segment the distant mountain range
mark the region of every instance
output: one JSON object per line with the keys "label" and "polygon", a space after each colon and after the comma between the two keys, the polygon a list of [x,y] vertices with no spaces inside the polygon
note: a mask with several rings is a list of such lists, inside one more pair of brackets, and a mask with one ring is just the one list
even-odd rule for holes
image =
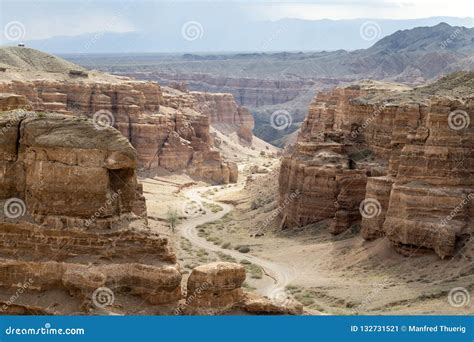
{"label": "distant mountain range", "polygon": [[181,54],[152,54],[64,55],[66,59],[86,67],[138,78],[157,81],[165,85],[176,81],[187,83],[191,90],[232,93],[240,104],[249,108],[254,115],[256,122],[255,134],[262,139],[278,144],[278,140],[297,128],[296,125],[287,131],[275,131],[268,127],[270,114],[277,110],[286,110],[291,113],[295,125],[305,117],[309,103],[317,91],[357,80],[370,78],[379,80],[399,82],[411,85],[419,85],[449,73],[460,70],[474,70],[474,29],[441,23],[431,27],[419,27],[408,30],[401,30],[379,40],[369,48],[352,51],[341,50],[325,52],[236,53],[204,54],[191,53]]}
{"label": "distant mountain range", "polygon": [[455,26],[461,26],[469,28],[474,26],[474,18],[432,17],[430,18],[404,20],[372,19],[332,20],[316,20],[284,19],[276,21],[265,21],[243,22],[237,26],[233,23],[226,26],[191,21],[182,23],[177,21],[155,31],[145,32],[141,31],[122,33],[100,32],[75,36],[59,36],[43,40],[29,41],[25,43],[30,47],[53,53],[130,53],[153,52],[195,52],[282,51],[316,51],[353,50],[371,47],[378,40],[399,30],[423,26],[433,26],[443,22]]}

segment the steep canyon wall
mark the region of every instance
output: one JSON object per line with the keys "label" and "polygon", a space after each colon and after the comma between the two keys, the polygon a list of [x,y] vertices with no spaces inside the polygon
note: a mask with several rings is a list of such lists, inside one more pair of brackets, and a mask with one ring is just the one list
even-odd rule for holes
{"label": "steep canyon wall", "polygon": [[[473,206],[470,199],[474,190],[474,131],[469,122],[474,112],[472,91],[455,96],[447,96],[440,91],[428,92],[407,89],[401,86],[368,81],[344,88],[337,88],[331,92],[319,94],[311,106],[307,117],[302,127],[293,153],[283,158],[279,181],[280,203],[297,190],[302,194],[287,204],[282,212],[283,226],[289,228],[327,220],[331,232],[337,234],[360,225],[362,237],[370,239],[386,236],[400,253],[411,253],[428,249],[433,250],[442,257],[454,255],[459,244],[473,233]],[[438,88],[453,86],[452,82],[448,85],[441,80]],[[474,75],[468,72],[468,78],[472,79]]]}

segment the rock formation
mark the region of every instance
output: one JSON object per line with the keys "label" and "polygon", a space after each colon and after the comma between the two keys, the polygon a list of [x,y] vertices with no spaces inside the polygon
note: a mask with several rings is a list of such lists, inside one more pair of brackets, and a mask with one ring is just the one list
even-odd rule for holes
{"label": "rock formation", "polygon": [[285,306],[277,305],[268,299],[263,297],[244,292],[241,287],[246,278],[245,269],[242,265],[228,262],[216,262],[199,266],[193,269],[187,283],[187,292],[185,304],[179,307],[177,313],[182,314],[204,313],[215,314],[221,314],[242,311],[254,314],[302,314],[302,305],[295,303],[289,303]]}
{"label": "rock formation", "polygon": [[282,211],[283,227],[301,226],[328,219],[331,233],[338,234],[361,223],[363,237],[370,240],[385,235],[399,252],[408,253],[433,249],[440,257],[453,256],[458,243],[472,234],[474,226],[472,221],[473,207],[470,200],[473,190],[474,162],[473,158],[474,134],[470,119],[473,115],[474,73],[457,73],[428,86],[410,90],[397,85],[368,81],[318,94],[301,129],[294,152],[282,160],[279,183],[280,204],[296,191],[302,194],[286,204]]}
{"label": "rock formation", "polygon": [[[280,74],[280,78],[270,79],[243,77],[234,77],[227,75],[220,76],[218,71],[211,74],[197,73],[188,73],[184,74],[180,71],[166,72],[163,71],[131,72],[129,68],[125,74],[135,77],[139,79],[154,80],[170,87],[174,87],[176,84],[185,83],[192,89],[200,92],[213,93],[227,93],[233,95],[240,106],[255,107],[281,104],[293,100],[302,92],[306,91],[312,87],[315,82],[311,80],[296,80],[286,79],[282,80]],[[227,73],[228,70],[222,69],[220,71]]]}
{"label": "rock formation", "polygon": [[67,115],[20,111],[2,112],[0,119],[0,203],[3,209],[0,217],[0,312],[4,314],[93,314],[102,312],[164,314],[221,314],[246,311],[257,314],[301,314],[301,306],[281,307],[264,298],[245,293],[241,286],[246,277],[244,267],[238,264],[220,263],[198,266],[188,279],[186,299],[182,295],[181,287],[182,273],[166,239],[147,229],[145,203],[136,177],[137,153],[128,140],[110,126],[98,131],[93,120]]}
{"label": "rock formation", "polygon": [[237,106],[233,95],[224,93],[212,93],[190,92],[197,99],[199,111],[209,114],[212,125],[218,129],[223,130],[235,129],[241,139],[248,143],[252,142],[254,123],[253,117],[247,109],[243,107]]}
{"label": "rock formation", "polygon": [[[3,313],[12,313],[22,307],[26,310],[33,304],[44,313],[70,313],[93,309],[94,291],[103,288],[110,289],[116,297],[131,293],[152,304],[176,303],[181,297],[181,274],[174,255],[169,248],[167,240],[146,230],[146,209],[136,178],[137,153],[124,136],[110,126],[98,132],[91,120],[63,115],[17,111],[2,114],[0,121],[0,199],[2,206],[0,221],[0,274],[0,299]],[[14,297],[19,288],[25,285],[21,296]],[[49,302],[37,299],[39,295],[49,298]]]}
{"label": "rock formation", "polygon": [[[86,77],[77,77],[64,72],[56,73],[42,71],[37,75],[23,68],[17,68],[13,64],[0,76],[0,93],[23,95],[34,110],[40,112],[53,112],[71,115],[92,117],[100,125],[112,125],[128,138],[138,153],[138,166],[140,170],[152,171],[159,167],[172,171],[185,170],[198,177],[210,180],[215,183],[224,183],[235,182],[237,178],[237,169],[235,164],[223,160],[218,151],[213,148],[212,140],[209,134],[209,127],[211,120],[210,113],[198,110],[197,102],[193,96],[185,93],[178,94],[168,93],[166,97],[158,83],[137,81],[89,71]],[[241,120],[242,134],[249,140],[247,127],[251,127],[248,114],[238,110],[240,116],[235,120]],[[31,54],[40,53],[34,50],[21,48],[21,53],[29,52]],[[15,53],[20,48],[1,48]],[[61,65],[61,60],[51,56],[45,55]]]}

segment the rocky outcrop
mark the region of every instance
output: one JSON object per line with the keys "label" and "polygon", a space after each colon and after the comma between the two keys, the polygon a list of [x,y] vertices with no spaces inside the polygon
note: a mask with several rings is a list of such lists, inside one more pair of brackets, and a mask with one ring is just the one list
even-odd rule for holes
{"label": "rocky outcrop", "polygon": [[137,153],[128,140],[112,127],[97,129],[96,123],[89,119],[60,114],[40,113],[23,110],[3,113],[0,119],[0,204],[3,209],[0,214],[0,314],[111,314],[226,314],[246,311],[250,313],[291,314],[301,313],[301,307],[281,307],[264,298],[245,293],[241,287],[246,275],[242,264],[216,263],[195,268],[188,280],[186,299],[181,290],[182,274],[175,255],[171,250],[167,239],[149,230],[146,224],[146,208],[141,186],[136,180]]}
{"label": "rocky outcrop", "polygon": [[[282,209],[283,227],[301,226],[327,219],[332,220],[329,226],[332,233],[337,234],[360,224],[362,236],[367,239],[386,236],[398,251],[406,253],[433,249],[440,257],[453,256],[459,241],[472,234],[474,226],[471,219],[473,207],[469,198],[473,192],[474,167],[472,149],[474,142],[474,134],[470,119],[473,115],[472,91],[466,93],[465,88],[471,84],[474,77],[473,72],[444,79],[428,87],[411,90],[398,86],[374,82],[364,82],[318,95],[301,129],[295,151],[282,159],[279,188],[281,205],[296,190],[302,194]],[[459,91],[456,98],[451,94],[455,88]],[[445,96],[448,89],[451,93]]]}
{"label": "rocky outcrop", "polygon": [[253,115],[244,107],[237,106],[233,94],[217,93],[210,93],[190,92],[197,100],[198,107],[201,112],[208,113],[212,125],[217,128],[226,129],[235,129],[237,132],[239,137],[248,143],[252,142],[254,123]]}
{"label": "rocky outcrop", "polygon": [[[71,226],[70,220],[74,221],[74,226],[106,228],[128,216],[133,216],[133,206],[135,201],[137,185],[135,170],[136,166],[136,152],[126,139],[113,128],[108,128],[98,134],[92,122],[81,119],[58,115],[39,115],[32,112],[13,112],[0,119],[0,128],[4,134],[0,136],[2,171],[2,189],[1,194],[3,198],[22,198],[28,207],[28,214],[38,223],[48,222],[48,226],[54,226],[59,228]],[[98,215],[93,214],[102,207]]]}
{"label": "rocky outcrop", "polygon": [[[194,268],[187,282],[187,297],[189,302],[191,295],[195,297],[191,304],[194,306],[208,308],[222,308],[228,306],[232,306],[237,302],[242,295],[242,291],[241,286],[245,280],[245,270],[242,265],[222,262],[217,262],[200,266]],[[199,291],[199,295],[195,294]]]}
{"label": "rocky outcrop", "polygon": [[[174,253],[170,250],[167,239],[146,230],[146,207],[136,178],[137,152],[116,129],[109,127],[98,131],[91,120],[65,115],[15,111],[3,114],[0,119],[0,201],[3,209],[0,213],[0,300],[3,304],[1,313],[14,313],[20,310],[56,314],[94,312],[103,308],[101,301],[105,295],[108,306],[115,300],[139,297],[150,305],[176,304],[181,297],[181,275]],[[36,300],[40,295],[50,301]],[[35,302],[35,310],[29,306]],[[22,295],[17,295],[20,286]]]}
{"label": "rocky outcrop", "polygon": [[270,314],[274,315],[283,314],[302,314],[302,307],[300,304],[288,302],[287,305],[278,305],[266,298],[244,292],[241,287],[246,277],[245,269],[242,265],[228,262],[216,262],[199,266],[193,269],[187,281],[187,290],[186,301],[177,310],[177,314],[193,314],[197,313],[218,314],[223,314],[243,311],[253,314]]}
{"label": "rocky outcrop", "polygon": [[30,107],[26,97],[20,95],[7,93],[0,93],[0,111],[8,111],[20,108],[24,108],[26,109]]}
{"label": "rocky outcrop", "polygon": [[[182,170],[197,170],[194,174],[199,177],[205,178],[217,183],[226,183],[236,181],[226,176],[228,168],[233,166],[223,161],[218,152],[213,151],[209,130],[209,117],[186,106],[187,104],[178,99],[179,103],[185,105],[181,108],[170,108],[166,106],[160,87],[155,83],[145,83],[128,81],[117,84],[104,83],[72,83],[40,81],[22,82],[0,83],[0,91],[15,93],[26,99],[33,109],[38,112],[49,111],[71,115],[92,117],[100,126],[101,122],[112,125],[128,138],[138,153],[138,167],[143,170],[153,170],[159,166],[171,171]],[[209,177],[203,172],[199,172],[201,168],[213,170]],[[201,162],[207,165],[198,165]]]}

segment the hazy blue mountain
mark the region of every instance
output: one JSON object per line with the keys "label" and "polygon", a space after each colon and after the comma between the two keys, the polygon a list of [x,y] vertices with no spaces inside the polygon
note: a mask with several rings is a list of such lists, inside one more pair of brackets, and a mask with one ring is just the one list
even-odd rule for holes
{"label": "hazy blue mountain", "polygon": [[276,21],[266,21],[246,22],[230,21],[225,25],[210,21],[197,24],[190,24],[187,39],[182,35],[186,27],[180,22],[169,22],[163,27],[159,26],[149,31],[142,31],[123,33],[100,32],[93,34],[85,34],[77,36],[58,36],[43,40],[27,41],[28,46],[53,53],[121,53],[160,52],[210,52],[263,51],[312,51],[335,50],[341,49],[352,50],[367,48],[373,45],[376,41],[397,31],[422,26],[433,26],[441,22],[447,23],[453,26],[473,27],[474,18],[433,17],[424,19],[394,20],[356,19],[352,20],[316,20],[284,19]]}

